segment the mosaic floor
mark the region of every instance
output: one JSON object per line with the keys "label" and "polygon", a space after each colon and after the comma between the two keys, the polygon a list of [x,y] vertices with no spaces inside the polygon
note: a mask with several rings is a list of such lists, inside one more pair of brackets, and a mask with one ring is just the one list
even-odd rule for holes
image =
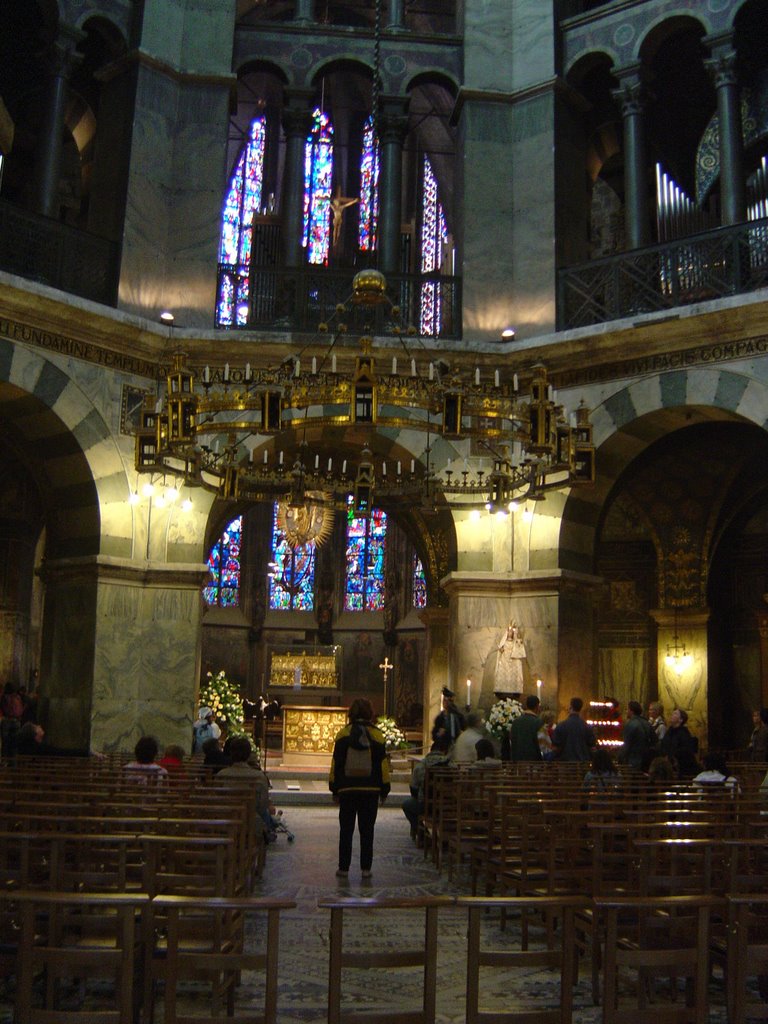
{"label": "mosaic floor", "polygon": [[[281,917],[279,1024],[310,1024],[327,1020],[328,933],[329,912],[317,908],[317,899],[331,894],[410,897],[467,892],[439,874],[410,839],[407,823],[398,805],[381,809],[377,823],[373,878],[363,881],[355,861],[358,851],[356,838],[350,877],[341,883],[335,878],[338,829],[336,809],[332,806],[286,806],[284,819],[296,837],[290,844],[284,834],[269,849],[265,874],[253,895],[291,898],[298,905]],[[439,913],[437,1021],[441,1024],[463,1024],[465,1016],[466,911],[450,908]],[[370,1009],[411,1010],[420,1007],[421,969],[414,968],[403,971],[345,971],[343,983],[344,1006],[362,1010]],[[559,1005],[557,979],[547,970],[532,968],[511,977],[501,970],[482,975],[482,1009],[522,1009],[533,998],[539,1007]],[[345,949],[359,941],[361,948],[370,948],[372,936],[378,947],[404,948],[410,933],[423,928],[423,912],[416,918],[397,912],[362,912],[345,919]],[[601,1020],[601,1010],[592,1005],[587,971],[574,991],[574,1024],[590,1024]],[[239,990],[238,1007],[263,1005],[260,978],[245,973]],[[710,985],[711,1011],[709,1019],[714,1024],[725,1022],[723,986],[717,978]],[[501,944],[517,940],[514,922],[502,933],[496,919],[489,917],[484,924],[486,939]],[[97,992],[83,1004],[76,1024],[87,1024],[90,1010],[100,1008]],[[13,1020],[7,991],[0,998],[0,1023]],[[261,945],[257,922],[249,922],[249,941],[257,949]],[[188,993],[188,1012],[205,1012],[194,998],[194,985]],[[163,1024],[160,1012],[155,1024]]]}

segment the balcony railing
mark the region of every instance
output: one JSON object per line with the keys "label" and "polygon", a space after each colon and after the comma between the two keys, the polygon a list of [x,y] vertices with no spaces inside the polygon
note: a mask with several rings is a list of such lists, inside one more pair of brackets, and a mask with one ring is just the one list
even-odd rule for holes
{"label": "balcony railing", "polygon": [[119,248],[117,244],[0,200],[0,269],[13,274],[54,287],[66,292],[110,306],[116,305],[117,287],[119,268]]}
{"label": "balcony railing", "polygon": [[[351,331],[369,330],[373,333],[388,333],[395,322],[389,304],[375,307],[353,307],[339,319],[335,308],[350,299],[355,269],[339,270],[309,266],[291,270],[274,267],[254,267],[246,281],[237,266],[220,263],[217,295],[221,293],[222,283],[228,282],[244,315],[247,308],[247,321],[239,324],[217,322],[216,326],[235,329],[274,328],[316,332],[319,324],[341,319]],[[443,275],[438,271],[432,274],[387,275],[387,293],[393,305],[400,307],[400,324],[414,327],[423,336],[457,338],[461,335],[460,278]]]}
{"label": "balcony railing", "polygon": [[768,218],[725,228],[721,228],[660,245],[639,249],[560,270],[558,283],[558,329],[564,330],[749,292],[768,285]]}

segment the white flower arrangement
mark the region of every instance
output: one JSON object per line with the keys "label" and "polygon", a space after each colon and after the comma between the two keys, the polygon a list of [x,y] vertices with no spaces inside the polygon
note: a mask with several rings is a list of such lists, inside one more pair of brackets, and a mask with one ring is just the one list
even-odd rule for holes
{"label": "white flower arrangement", "polygon": [[404,733],[393,718],[382,716],[377,718],[375,725],[384,737],[387,751],[407,749],[407,740]]}
{"label": "white flower arrangement", "polygon": [[228,735],[233,736],[245,735],[244,723],[243,700],[238,688],[228,680],[225,671],[221,670],[214,676],[212,672],[208,671],[206,681],[201,688],[199,698],[199,706],[206,706],[212,709],[215,719],[226,723]]}
{"label": "white flower arrangement", "polygon": [[498,701],[491,707],[486,720],[486,728],[496,739],[501,740],[508,730],[512,722],[523,714],[524,709],[517,699],[508,697]]}

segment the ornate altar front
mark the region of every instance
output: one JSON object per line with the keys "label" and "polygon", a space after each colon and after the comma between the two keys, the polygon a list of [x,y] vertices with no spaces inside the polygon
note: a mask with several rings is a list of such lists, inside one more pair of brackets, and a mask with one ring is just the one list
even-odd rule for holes
{"label": "ornate altar front", "polygon": [[303,650],[299,653],[272,652],[270,661],[269,688],[291,687],[304,689],[308,688],[335,689],[339,687],[339,672],[338,647],[307,651]]}
{"label": "ornate altar front", "polygon": [[348,723],[348,708],[286,705],[282,708],[283,716],[283,763],[287,765],[306,766],[329,766],[335,738],[339,730]]}

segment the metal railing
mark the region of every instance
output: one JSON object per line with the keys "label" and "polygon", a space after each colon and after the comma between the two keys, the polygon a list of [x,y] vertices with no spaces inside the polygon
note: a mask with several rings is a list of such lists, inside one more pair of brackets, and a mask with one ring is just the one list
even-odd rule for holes
{"label": "metal railing", "polygon": [[6,201],[0,201],[0,269],[7,272],[110,306],[116,306],[119,267],[119,246],[115,243],[16,206]]}
{"label": "metal railing", "polygon": [[750,292],[768,284],[768,218],[709,231],[663,244],[635,250],[561,270],[558,276],[558,330],[564,330]]}
{"label": "metal railing", "polygon": [[[380,334],[389,333],[395,322],[389,303],[373,307],[352,306],[344,315],[337,315],[337,306],[349,301],[355,269],[338,270],[309,266],[295,269],[252,267],[248,289],[248,321],[230,329],[251,329],[265,327],[296,330],[315,331],[321,323],[344,321],[350,331],[366,330]],[[387,275],[387,293],[393,305],[400,307],[399,322],[429,336],[456,338],[461,337],[461,278],[443,275],[439,271],[427,274]],[[230,279],[234,289],[241,279],[236,265],[219,264],[217,294],[221,294],[222,281]],[[421,332],[423,307],[428,300],[431,309],[430,330]]]}

